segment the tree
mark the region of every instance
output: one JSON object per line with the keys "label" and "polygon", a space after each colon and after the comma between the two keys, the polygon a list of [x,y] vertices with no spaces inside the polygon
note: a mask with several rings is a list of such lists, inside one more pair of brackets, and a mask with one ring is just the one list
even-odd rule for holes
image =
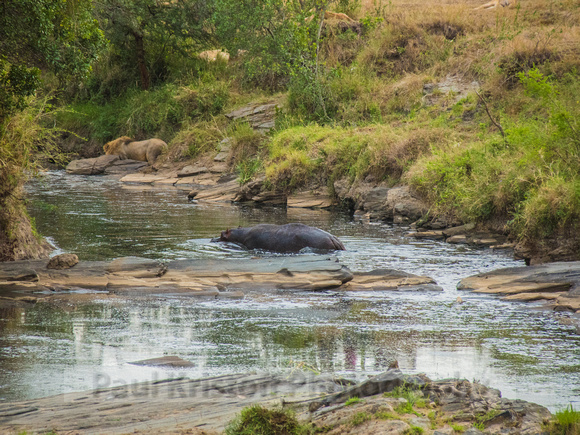
{"label": "tree", "polygon": [[104,43],[104,37],[92,15],[92,0],[3,0],[0,4],[0,261],[39,257],[47,253],[46,243],[36,236],[28,218],[22,197],[22,186],[28,175],[36,169],[34,156],[37,151],[47,149],[47,145],[54,139],[54,131],[43,127],[41,121],[46,105],[35,110],[26,108],[40,84],[40,70],[55,72],[59,78],[68,80],[85,76]]}
{"label": "tree", "polygon": [[151,72],[152,66],[163,70],[165,58],[171,50],[182,55],[189,55],[188,50],[199,48],[212,39],[205,22],[210,13],[212,2],[199,0],[101,0],[96,3],[97,15],[106,35],[113,47],[119,54],[119,59],[125,60],[125,65],[137,71],[142,90],[148,90],[152,81]]}

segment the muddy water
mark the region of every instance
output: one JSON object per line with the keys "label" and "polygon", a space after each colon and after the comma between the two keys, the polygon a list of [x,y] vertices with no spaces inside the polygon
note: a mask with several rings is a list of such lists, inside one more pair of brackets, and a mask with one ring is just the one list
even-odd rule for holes
{"label": "muddy water", "polygon": [[[243,301],[222,301],[181,298],[147,298],[104,300],[82,305],[42,306],[0,312],[0,399],[15,400],[177,376],[197,377],[252,370],[278,372],[312,370],[361,379],[384,370],[395,358],[404,372],[424,372],[432,378],[459,377],[476,380],[502,390],[504,397],[530,400],[557,409],[570,403],[580,405],[580,333],[573,315],[542,310],[539,304],[506,303],[490,296],[458,292],[454,286],[465,276],[502,267],[520,266],[506,253],[407,238],[405,228],[359,221],[343,213],[187,203],[185,193],[169,188],[147,189],[124,186],[114,180],[101,177],[68,176],[56,171],[29,186],[30,208],[40,232],[49,237],[61,251],[77,253],[82,260],[100,260],[129,255],[160,259],[252,257],[253,253],[229,249],[208,242],[224,228],[262,223],[300,222],[326,229],[342,239],[348,250],[337,255],[353,270],[363,271],[378,268],[392,268],[432,276],[446,291],[439,293],[368,292],[364,293],[274,291],[249,293]],[[196,364],[187,369],[166,369],[133,365],[129,362],[173,354]],[[454,303],[459,294],[465,303]]]}

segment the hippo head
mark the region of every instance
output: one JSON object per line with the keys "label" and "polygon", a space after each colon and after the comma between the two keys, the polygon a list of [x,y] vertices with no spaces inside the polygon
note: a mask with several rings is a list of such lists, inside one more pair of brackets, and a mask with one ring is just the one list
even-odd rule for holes
{"label": "hippo head", "polygon": [[213,238],[212,237],[211,242],[226,242],[230,241],[231,231],[232,230],[228,229],[226,230],[221,232],[221,233],[220,237]]}
{"label": "hippo head", "polygon": [[226,242],[230,240],[231,232],[231,230],[229,229],[226,230],[221,232],[221,236],[220,236],[219,240],[222,241]]}

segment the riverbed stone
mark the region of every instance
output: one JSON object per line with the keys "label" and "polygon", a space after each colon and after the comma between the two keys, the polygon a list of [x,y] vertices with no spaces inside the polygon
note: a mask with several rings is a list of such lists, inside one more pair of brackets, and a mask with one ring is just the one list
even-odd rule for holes
{"label": "riverbed stone", "polygon": [[66,168],[66,172],[69,174],[80,175],[94,175],[101,174],[110,166],[115,162],[119,160],[119,155],[103,155],[95,158],[74,160],[69,163]]}
{"label": "riverbed stone", "polygon": [[161,175],[152,174],[136,173],[132,173],[126,175],[120,179],[121,182],[128,183],[151,184],[157,181],[160,181],[168,178],[167,176]]}
{"label": "riverbed stone", "polygon": [[50,259],[47,265],[47,269],[68,269],[74,266],[79,262],[79,258],[76,254],[67,253],[63,254],[57,255]]}
{"label": "riverbed stone", "polygon": [[187,165],[179,171],[178,170],[177,176],[180,178],[186,177],[190,177],[209,172],[208,171],[208,170],[205,166],[193,165]]}
{"label": "riverbed stone", "polygon": [[131,362],[128,364],[146,366],[171,367],[175,367],[177,368],[184,367],[193,367],[196,365],[190,361],[185,360],[177,356],[162,356],[164,357],[154,358],[148,359]]}
{"label": "riverbed stone", "polygon": [[555,308],[566,309],[574,311],[580,310],[580,295],[577,290],[580,286],[580,262],[561,262],[557,263],[550,263],[534,266],[510,268],[501,269],[465,278],[458,283],[458,290],[467,290],[479,293],[483,293],[503,295],[525,295],[518,297],[511,297],[507,300],[536,300],[545,295],[552,294],[559,294],[556,298],[552,296],[546,296],[542,299],[550,300]]}

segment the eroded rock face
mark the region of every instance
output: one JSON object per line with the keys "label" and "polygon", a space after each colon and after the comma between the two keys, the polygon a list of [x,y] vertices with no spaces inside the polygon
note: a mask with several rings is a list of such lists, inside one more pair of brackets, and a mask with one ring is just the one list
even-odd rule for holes
{"label": "eroded rock face", "polygon": [[266,132],[275,126],[275,117],[278,104],[274,102],[265,104],[257,103],[251,103],[241,108],[235,110],[225,115],[229,120],[238,120],[248,122],[252,128],[257,129],[255,130]]}
{"label": "eroded rock face", "polygon": [[68,269],[76,265],[79,261],[78,256],[75,254],[65,253],[52,257],[49,261],[47,265],[47,269],[53,269],[57,270]]}
{"label": "eroded rock face", "polygon": [[408,186],[389,187],[383,184],[357,183],[351,186],[347,180],[337,180],[334,184],[335,191],[340,200],[347,201],[351,204],[355,210],[361,210],[367,212],[369,218],[373,219],[393,221],[395,223],[408,223],[416,221],[425,215],[428,210],[427,204]]}

